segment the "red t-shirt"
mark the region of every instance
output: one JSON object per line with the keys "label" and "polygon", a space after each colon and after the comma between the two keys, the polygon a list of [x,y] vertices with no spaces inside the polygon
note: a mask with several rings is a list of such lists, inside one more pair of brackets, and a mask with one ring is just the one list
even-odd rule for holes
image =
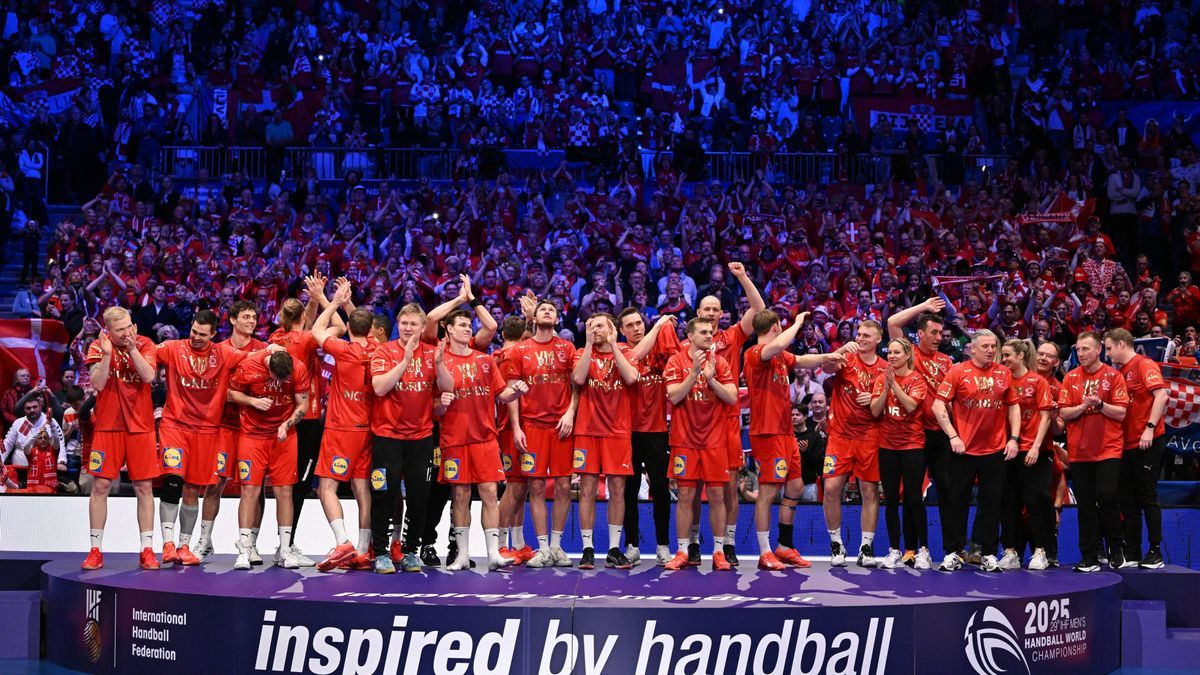
{"label": "red t-shirt", "polygon": [[639,380],[631,387],[634,394],[632,403],[633,427],[634,432],[667,432],[667,399],[663,372],[669,358],[680,349],[680,343],[674,329],[668,326],[659,332],[655,344],[649,353],[634,364],[639,370]]}
{"label": "red t-shirt", "polygon": [[525,381],[530,390],[520,401],[522,422],[545,427],[554,427],[569,408],[572,394],[571,371],[575,353],[574,344],[556,336],[544,343],[529,337],[513,347],[514,352],[510,356],[514,363],[512,372],[516,374],[515,378]]}
{"label": "red t-shirt", "polygon": [[[931,354],[926,354],[918,345],[913,352],[914,364],[912,368],[924,378],[927,393],[932,394],[936,392],[949,369],[954,365],[950,357],[943,353],[935,351]],[[920,409],[923,428],[927,430],[937,430],[941,427],[937,422],[932,412],[932,406],[936,397],[928,394],[923,401]]]}
{"label": "red t-shirt", "polygon": [[[92,416],[94,431],[110,431],[134,433],[154,432],[154,410],[151,394],[151,384],[143,382],[137,372],[127,351],[114,345],[110,362],[110,372],[105,388],[97,393],[96,403]],[[135,347],[153,368],[157,364],[155,344],[149,338],[140,335],[136,337]],[[103,357],[98,341],[94,341],[89,348],[85,363],[90,367],[100,362]]]}
{"label": "red t-shirt", "polygon": [[[589,365],[587,382],[580,390],[578,409],[575,421],[574,432],[579,435],[621,438],[630,438],[632,430],[632,389],[625,384],[616,365],[616,359],[613,351],[605,352],[593,348]],[[615,347],[621,350],[627,360],[631,360],[629,344],[619,343]],[[578,350],[574,356],[572,367],[582,358],[583,350]]]}
{"label": "red t-shirt", "polygon": [[750,436],[767,435],[789,435],[793,433],[791,417],[791,406],[789,374],[796,361],[796,356],[788,351],[782,351],[767,361],[762,360],[761,355],[764,345],[758,343],[747,351],[745,357],[745,376],[750,399]]}
{"label": "red t-shirt", "polygon": [[[889,388],[884,410],[879,422],[878,436],[881,447],[896,450],[923,449],[925,444],[924,429],[922,422],[925,401],[929,398],[925,377],[914,369],[902,377],[896,377],[896,382],[902,391],[917,402],[917,406],[911,413],[907,411]],[[886,376],[877,377],[870,392],[873,399],[883,393],[886,385]]]}
{"label": "red t-shirt", "polygon": [[230,384],[231,388],[253,398],[270,398],[272,403],[268,411],[260,411],[248,405],[241,406],[241,433],[257,438],[276,438],[278,429],[291,415],[295,409],[295,395],[309,392],[313,379],[305,365],[293,356],[293,374],[288,380],[280,382],[272,376],[264,359],[245,359],[236,370]]}
{"label": "red t-shirt", "polygon": [[158,345],[156,351],[158,362],[166,367],[168,392],[162,415],[162,423],[201,431],[214,431],[219,427],[224,411],[229,380],[235,367],[244,360],[246,353],[223,344],[210,344],[205,351],[194,351],[189,340],[169,340]]}
{"label": "red t-shirt", "polygon": [[[1089,462],[1121,458],[1124,444],[1123,423],[1105,416],[1098,410],[1089,410],[1075,420],[1067,423],[1068,454],[1071,462]],[[1105,403],[1127,408],[1130,402],[1125,380],[1117,370],[1107,364],[1100,364],[1100,368],[1095,373],[1089,373],[1081,366],[1070,371],[1064,379],[1059,400],[1060,407],[1080,406],[1085,395],[1095,396]]]}
{"label": "red t-shirt", "polygon": [[454,399],[442,417],[440,443],[443,448],[460,446],[497,440],[497,431],[495,423],[496,409],[495,398],[506,388],[506,382],[492,356],[473,350],[466,356],[459,356],[447,350],[444,355],[445,367],[451,372],[454,382]]}
{"label": "red t-shirt", "polygon": [[[1135,354],[1119,371],[1125,378],[1127,391],[1130,398],[1130,404],[1123,423],[1124,433],[1124,449],[1136,448],[1150,418],[1154,400],[1153,392],[1167,387],[1162,375],[1160,366],[1151,359],[1141,354]],[[1164,421],[1160,417],[1153,432],[1156,437],[1165,433]]]}
{"label": "red t-shirt", "polygon": [[1004,450],[1008,435],[1008,407],[1017,404],[1017,396],[1013,389],[1011,371],[997,363],[980,369],[972,360],[951,366],[937,392],[937,397],[951,405],[955,428],[966,447],[966,454],[980,456],[987,455]]}
{"label": "red t-shirt", "polygon": [[883,358],[877,357],[872,365],[866,364],[859,353],[847,354],[846,364],[834,375],[829,410],[829,435],[850,440],[869,440],[876,437],[878,424],[870,412],[869,407],[858,404],[856,400],[859,393],[871,393],[876,379],[882,376],[887,364]]}
{"label": "red t-shirt", "polygon": [[371,340],[367,345],[328,336],[321,346],[326,353],[334,358],[335,364],[329,390],[325,426],[326,430],[363,431],[369,428],[373,404],[375,397],[371,382],[370,367],[372,356],[378,344]]}
{"label": "red t-shirt", "polygon": [[1019,452],[1027,452],[1032,450],[1041,421],[1040,411],[1054,411],[1056,404],[1051,389],[1045,378],[1030,370],[1020,378],[1013,378],[1012,387],[1017,397],[1021,418],[1019,441]]}
{"label": "red t-shirt", "polygon": [[[376,399],[371,422],[371,431],[378,436],[403,440],[417,440],[431,437],[433,430],[433,401],[439,394],[436,387],[435,347],[420,341],[412,358],[398,382],[388,394]],[[403,360],[405,348],[401,340],[392,340],[380,346],[371,355],[370,370],[372,377],[388,372]]]}
{"label": "red t-shirt", "polygon": [[[673,447],[697,449],[722,448],[726,447],[727,423],[729,406],[718,398],[703,377],[699,375],[689,394],[673,408],[669,443]],[[668,385],[685,381],[692,367],[692,357],[687,350],[681,350],[669,358],[663,376]],[[718,354],[715,366],[716,378],[719,383],[730,384],[735,382],[729,363]]]}
{"label": "red t-shirt", "polygon": [[[318,346],[310,331],[278,329],[269,335],[268,342],[284,347],[292,357],[304,365],[308,373],[315,375],[320,372],[317,356]],[[319,389],[319,377],[314,376],[309,379],[308,392],[308,408],[303,419],[318,419],[321,415],[321,403]]]}
{"label": "red t-shirt", "polygon": [[[240,422],[241,406],[227,401],[223,405],[220,427],[236,430],[240,428]],[[261,340],[251,337],[246,345],[241,348],[234,346],[232,339],[228,339],[221,343],[231,349],[246,355],[266,348],[267,344]]]}

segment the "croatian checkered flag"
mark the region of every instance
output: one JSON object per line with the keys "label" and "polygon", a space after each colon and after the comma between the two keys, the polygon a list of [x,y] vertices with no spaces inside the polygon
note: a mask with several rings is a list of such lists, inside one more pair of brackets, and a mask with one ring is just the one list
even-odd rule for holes
{"label": "croatian checkered flag", "polygon": [[1161,364],[1162,373],[1169,386],[1169,394],[1165,414],[1165,423],[1172,428],[1185,428],[1193,424],[1200,423],[1200,368],[1186,367],[1169,364]]}

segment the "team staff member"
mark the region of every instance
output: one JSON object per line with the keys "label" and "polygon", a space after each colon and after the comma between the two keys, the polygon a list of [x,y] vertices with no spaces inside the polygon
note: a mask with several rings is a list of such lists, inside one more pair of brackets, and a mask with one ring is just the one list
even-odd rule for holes
{"label": "team staff member", "polygon": [[264,478],[270,475],[276,499],[279,545],[275,558],[276,564],[289,569],[302,567],[300,556],[292,545],[294,515],[292,488],[296,481],[297,434],[295,430],[309,408],[307,399],[312,380],[306,367],[286,351],[277,351],[264,357],[244,360],[235,372],[229,390],[229,399],[242,406],[237,468],[240,485],[238,554],[233,569],[248,570],[251,566],[249,551],[254,545],[251,535]]}
{"label": "team staff member", "polygon": [[878,514],[878,485],[879,479],[877,422],[870,412],[871,392],[876,380],[883,375],[887,363],[877,355],[877,349],[882,337],[882,326],[871,319],[859,323],[855,341],[843,345],[837,352],[846,356],[845,361],[825,364],[823,371],[834,374],[829,416],[829,433],[823,470],[823,510],[831,542],[831,565],[844,567],[847,552],[842,540],[842,503],[845,486],[851,474],[857,479],[862,499],[861,517],[862,535],[857,564],[863,567],[874,567],[873,542]]}
{"label": "team staff member", "polygon": [[[928,529],[923,497],[923,485],[926,469],[923,447],[925,439],[921,413],[924,402],[929,396],[923,376],[914,370],[913,345],[904,337],[889,341],[887,355],[888,366],[882,377],[877,379],[872,389],[871,413],[879,420],[879,465],[883,486],[888,502],[885,513],[890,543],[889,553],[880,564],[884,569],[894,569],[910,559],[915,569],[926,570],[932,568],[928,546]],[[904,498],[903,521],[901,525],[900,502],[901,484]],[[901,550],[901,526],[907,548]]]}
{"label": "team staff member", "polygon": [[1047,549],[1054,534],[1054,514],[1050,491],[1053,474],[1052,450],[1048,446],[1048,434],[1056,405],[1048,383],[1036,371],[1036,353],[1030,340],[1008,340],[1001,349],[1001,361],[1012,373],[1012,385],[1017,397],[1022,419],[1017,458],[1007,462],[1002,521],[1002,541],[1005,551],[999,563],[1003,570],[1020,569],[1023,546],[1023,512],[1028,511],[1033,550],[1028,569],[1043,570],[1049,566]]}
{"label": "team staff member", "polygon": [[[1162,375],[1160,366],[1151,359],[1134,351],[1133,335],[1123,329],[1115,329],[1106,333],[1104,341],[1108,357],[1125,378],[1131,402],[1124,423],[1124,439],[1119,487],[1123,516],[1126,566],[1136,565],[1144,569],[1161,569],[1164,565],[1161,551],[1162,529],[1161,509],[1158,503],[1157,483],[1165,449],[1165,427],[1163,422],[1168,396],[1168,389]],[[1148,536],[1149,548],[1144,558],[1141,552],[1143,516]]]}
{"label": "team staff member", "polygon": [[1052,462],[1052,474],[1050,492],[1055,519],[1053,535],[1047,543],[1047,555],[1049,568],[1058,567],[1058,522],[1067,493],[1065,475],[1067,456],[1063,445],[1059,442],[1065,433],[1065,426],[1059,414],[1059,398],[1061,391],[1061,383],[1059,369],[1061,358],[1059,345],[1052,342],[1045,342],[1037,346],[1036,370],[1047,382],[1055,407],[1052,413],[1050,430],[1043,451],[1050,455]]}
{"label": "team staff member", "polygon": [[632,473],[632,434],[631,388],[640,375],[631,361],[631,347],[618,343],[615,318],[603,312],[590,316],[586,325],[585,347],[576,352],[572,376],[574,384],[579,388],[579,403],[576,421],[573,467],[580,476],[579,516],[583,547],[580,569],[594,569],[593,531],[595,518],[595,503],[600,475],[607,477],[609,549],[604,563],[607,568],[630,569],[632,565],[619,546],[625,509],[625,481]]}
{"label": "team staff member", "polygon": [[664,567],[668,570],[677,570],[690,565],[689,557],[694,501],[702,483],[708,495],[710,522],[714,533],[712,570],[723,571],[732,569],[724,554],[724,538],[717,533],[725,532],[726,511],[721,506],[728,480],[728,448],[722,441],[728,437],[728,419],[725,406],[734,405],[737,399],[737,387],[728,362],[718,354],[713,341],[715,325],[710,319],[694,318],[687,324],[688,350],[678,352],[671,357],[664,372],[668,398],[673,407],[670,436],[670,475],[677,483],[679,491],[676,514],[677,553]]}
{"label": "team staff member", "polygon": [[1130,403],[1125,378],[1115,369],[1100,361],[1101,337],[1093,332],[1083,332],[1076,340],[1076,354],[1080,365],[1068,373],[1064,379],[1059,401],[1061,416],[1067,427],[1067,446],[1078,511],[1081,561],[1074,568],[1081,573],[1100,570],[1098,556],[1103,551],[1101,537],[1107,542],[1109,564],[1114,570],[1122,567],[1125,561],[1118,487],[1124,437],[1123,423]]}
{"label": "team staff member", "polygon": [[445,569],[455,571],[469,568],[470,501],[473,487],[477,490],[482,504],[481,518],[487,546],[489,570],[495,570],[512,564],[514,560],[499,554],[499,526],[498,485],[503,475],[495,421],[495,406],[515,400],[529,391],[524,382],[516,381],[508,386],[491,356],[470,348],[472,325],[470,314],[463,310],[455,310],[445,319],[448,348],[440,345],[435,353],[439,387],[443,390],[441,436],[442,458],[441,480],[452,486],[452,521],[458,555]]}
{"label": "team staff member", "polygon": [[[983,571],[1001,571],[995,554],[998,544],[1006,462],[1018,454],[1020,433],[1020,410],[1010,371],[995,361],[998,349],[998,338],[990,330],[978,330],[972,337],[971,360],[952,366],[939,388],[933,410],[941,427],[950,439],[952,454],[949,469],[950,489],[947,516],[942,525],[945,556],[940,568],[943,572],[961,569],[963,561],[959,553],[967,542],[967,526],[971,489],[977,478],[979,483],[976,531],[985,554],[981,562]],[[953,423],[949,407],[953,406]]]}
{"label": "team staff member", "polygon": [[151,481],[161,474],[156,447],[151,385],[156,376],[155,344],[148,338],[139,336],[128,311],[120,307],[110,307],[103,312],[104,329],[89,348],[85,363],[89,366],[92,386],[96,391],[96,403],[92,415],[94,435],[87,468],[93,479],[89,510],[91,548],[81,567],[87,571],[103,567],[102,542],[107,515],[107,500],[113,480],[119,479],[122,466],[127,467],[137,500],[137,515],[141,544],[139,563],[143,569],[159,569],[160,565],[153,551],[154,502]]}

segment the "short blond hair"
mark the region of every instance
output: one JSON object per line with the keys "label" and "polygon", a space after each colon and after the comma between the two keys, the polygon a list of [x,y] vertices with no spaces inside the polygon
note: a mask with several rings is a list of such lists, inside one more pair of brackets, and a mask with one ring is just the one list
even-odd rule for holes
{"label": "short blond hair", "polygon": [[118,306],[113,306],[104,310],[102,317],[106,327],[110,327],[116,322],[127,318],[131,320],[131,315],[128,309]]}

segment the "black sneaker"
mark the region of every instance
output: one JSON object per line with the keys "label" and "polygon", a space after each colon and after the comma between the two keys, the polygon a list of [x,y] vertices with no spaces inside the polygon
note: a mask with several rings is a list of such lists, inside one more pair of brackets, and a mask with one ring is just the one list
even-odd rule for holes
{"label": "black sneaker", "polygon": [[981,566],[983,554],[981,545],[974,543],[970,543],[969,549],[963,557],[963,561],[967,564],[975,566]]}
{"label": "black sneaker", "polygon": [[605,568],[613,568],[625,570],[631,569],[633,565],[623,552],[618,548],[614,547],[609,549],[605,563]]}
{"label": "black sneaker", "polygon": [[1111,569],[1118,570],[1127,567],[1135,566],[1137,562],[1131,562],[1126,559],[1124,551],[1121,546],[1116,546],[1109,552],[1109,564]]}
{"label": "black sneaker", "polygon": [[[446,560],[446,565],[448,566],[454,562],[457,558],[458,549],[455,541],[451,540],[448,546],[448,554]],[[469,567],[473,569],[476,565],[475,561],[469,559]]]}
{"label": "black sneaker", "polygon": [[701,563],[700,543],[690,543],[687,550],[688,556],[688,566],[699,566]]}
{"label": "black sneaker", "polygon": [[1101,568],[1100,563],[1093,557],[1089,558],[1086,558],[1074,566],[1074,571],[1084,573],[1098,572]]}
{"label": "black sneaker", "polygon": [[735,552],[735,546],[730,544],[723,544],[723,550],[724,556],[731,567],[738,567],[739,562]]}
{"label": "black sneaker", "polygon": [[431,545],[426,545],[421,547],[419,556],[423,566],[436,567],[440,566],[440,561],[433,546]]}
{"label": "black sneaker", "polygon": [[582,556],[578,568],[584,570],[590,570],[595,568],[595,559],[594,550],[591,546],[583,549]]}
{"label": "black sneaker", "polygon": [[1060,561],[1056,557],[1048,558],[1048,568],[1057,568],[1061,566]]}
{"label": "black sneaker", "polygon": [[1165,565],[1159,545],[1154,545],[1149,548],[1147,553],[1137,566],[1142,569],[1162,569]]}

